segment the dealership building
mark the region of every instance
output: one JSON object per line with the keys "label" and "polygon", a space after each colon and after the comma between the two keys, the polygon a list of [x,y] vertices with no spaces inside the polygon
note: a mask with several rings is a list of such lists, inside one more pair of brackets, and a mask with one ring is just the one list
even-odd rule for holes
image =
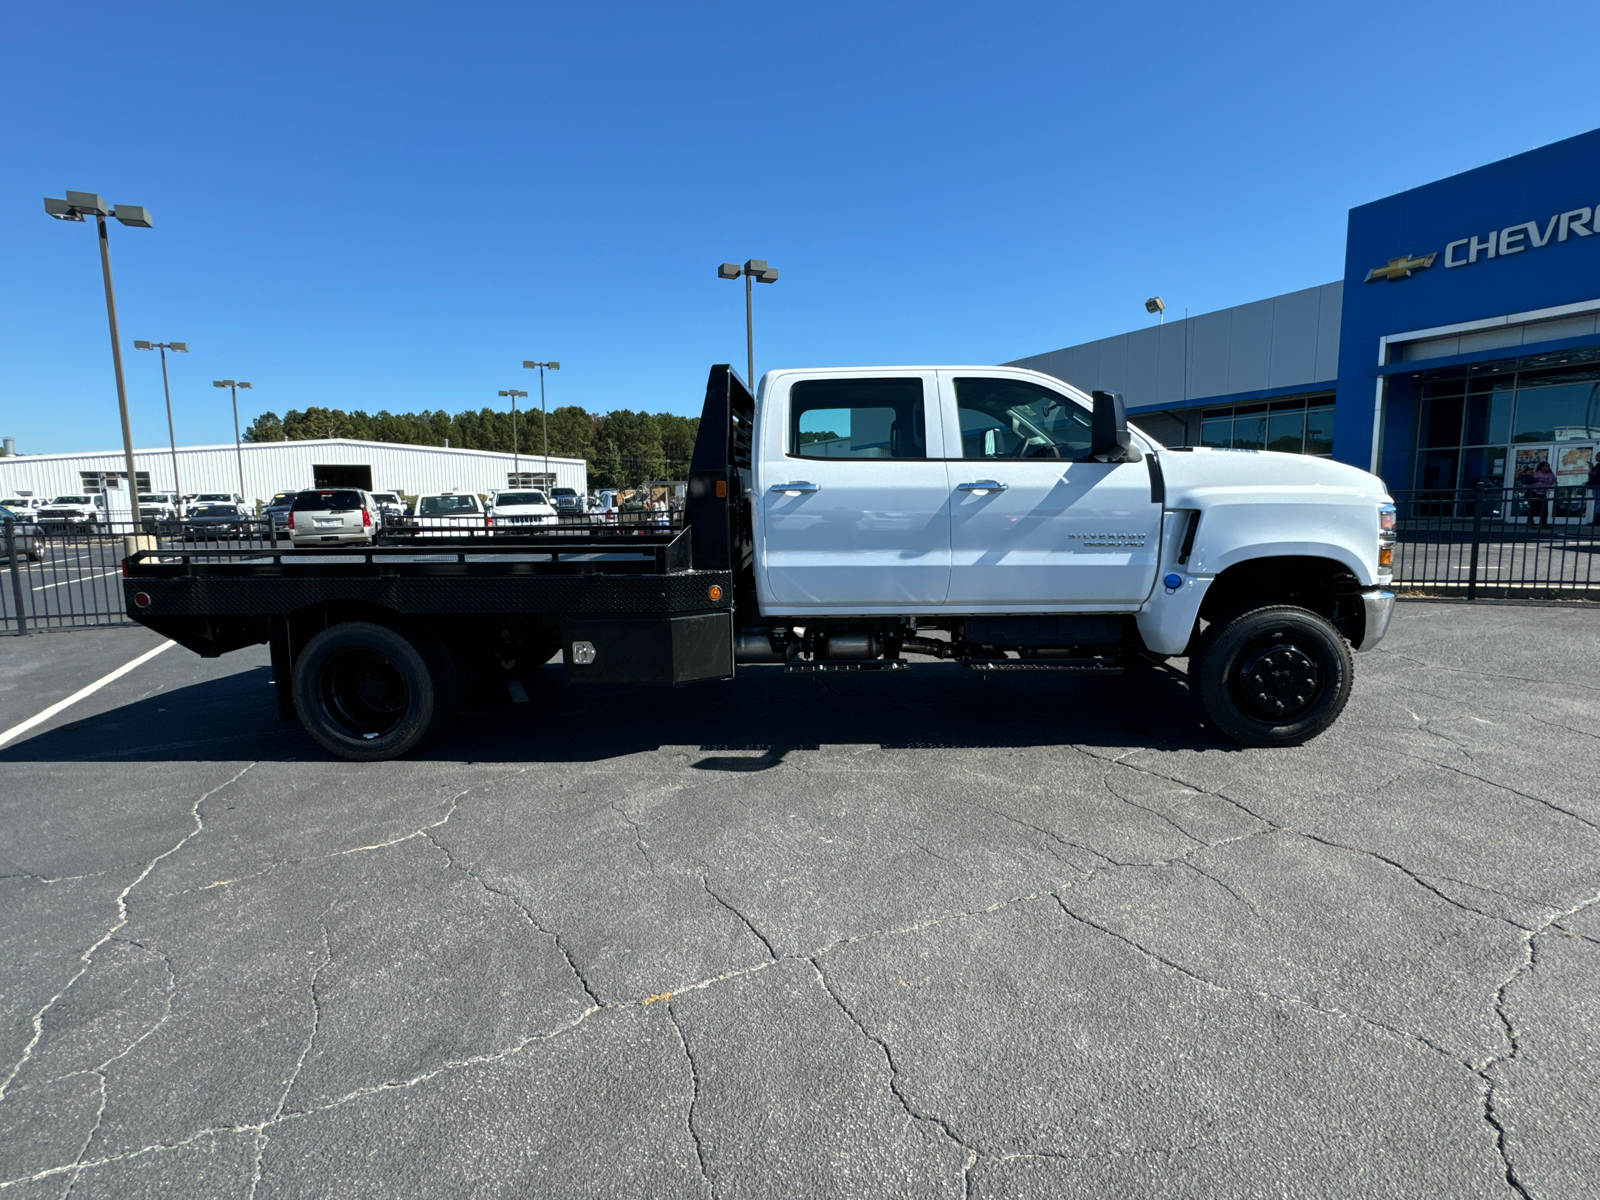
{"label": "dealership building", "polygon": [[[409,494],[451,491],[485,493],[516,487],[564,486],[587,492],[587,470],[585,460],[487,451],[341,439],[318,439],[135,450],[135,469],[140,491],[238,494],[242,473],[245,500],[264,501],[277,493],[317,487],[349,487]],[[0,498],[18,495],[108,494],[108,508],[126,510],[125,459],[121,449],[98,452],[0,456]]]}
{"label": "dealership building", "polygon": [[1166,444],[1278,450],[1333,457],[1377,472],[1395,492],[1513,486],[1520,475],[1547,461],[1559,480],[1556,515],[1578,520],[1588,513],[1583,485],[1600,443],[1600,135],[1600,129],[1351,209],[1343,280],[1025,358],[1011,364],[1041,370],[1082,388],[1122,392],[1133,420]]}

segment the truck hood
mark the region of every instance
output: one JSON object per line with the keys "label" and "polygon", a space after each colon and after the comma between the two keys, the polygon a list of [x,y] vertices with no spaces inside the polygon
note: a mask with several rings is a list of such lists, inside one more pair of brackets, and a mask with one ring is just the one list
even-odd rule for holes
{"label": "truck hood", "polygon": [[1219,492],[1264,490],[1319,493],[1377,502],[1390,501],[1383,480],[1367,471],[1329,459],[1269,451],[1198,448],[1190,450],[1162,450],[1159,459],[1168,492],[1168,507],[1184,507],[1182,500],[1186,493],[1201,497]]}

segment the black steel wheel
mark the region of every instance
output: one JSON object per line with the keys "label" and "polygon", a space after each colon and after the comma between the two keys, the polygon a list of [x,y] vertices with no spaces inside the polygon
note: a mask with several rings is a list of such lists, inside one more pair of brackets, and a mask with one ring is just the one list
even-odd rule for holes
{"label": "black steel wheel", "polygon": [[354,761],[376,761],[398,757],[413,748],[432,728],[437,708],[437,690],[427,657],[403,635],[386,627],[364,622],[350,622],[330,627],[312,638],[295,663],[292,688],[297,714],[312,738],[335,755]]}
{"label": "black steel wheel", "polygon": [[1349,698],[1354,665],[1348,643],[1326,619],[1310,611],[1292,606],[1268,606],[1240,612],[1212,624],[1201,637],[1190,662],[1190,680],[1209,719],[1229,738],[1249,747],[1296,746],[1320,734],[1336,720]]}

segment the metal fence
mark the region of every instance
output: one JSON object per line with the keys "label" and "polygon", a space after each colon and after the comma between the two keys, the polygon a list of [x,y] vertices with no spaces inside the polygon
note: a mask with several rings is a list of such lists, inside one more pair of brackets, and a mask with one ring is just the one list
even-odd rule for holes
{"label": "metal fence", "polygon": [[1600,599],[1600,527],[1596,527],[1594,498],[1585,486],[1540,489],[1488,487],[1454,490],[1424,490],[1396,493],[1398,541],[1395,548],[1394,583],[1412,593],[1464,598],[1541,599]]}

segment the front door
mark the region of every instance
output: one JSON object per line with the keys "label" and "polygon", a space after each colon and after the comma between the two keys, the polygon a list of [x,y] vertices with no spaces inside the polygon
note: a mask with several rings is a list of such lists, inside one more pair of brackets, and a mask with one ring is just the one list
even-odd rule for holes
{"label": "front door", "polygon": [[951,582],[945,607],[960,610],[1042,611],[1069,606],[1136,606],[1153,588],[1159,552],[1161,505],[1153,500],[1148,463],[1103,463],[1088,459],[1091,442],[1090,410],[1074,398],[1027,379],[940,372],[947,442],[956,442],[946,463],[951,502]]}
{"label": "front door", "polygon": [[896,611],[941,604],[948,588],[950,569],[949,496],[937,410],[936,383],[932,372],[801,379],[786,387],[779,381],[767,401],[767,428],[763,430],[761,515],[763,528],[764,607],[787,616],[809,609],[839,612]]}

